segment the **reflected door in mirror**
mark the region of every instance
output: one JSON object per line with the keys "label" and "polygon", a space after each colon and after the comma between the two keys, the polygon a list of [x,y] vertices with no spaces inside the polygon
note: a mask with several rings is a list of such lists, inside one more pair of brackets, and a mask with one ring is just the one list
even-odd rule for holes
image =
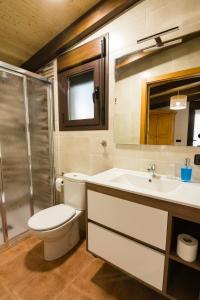
{"label": "reflected door in mirror", "polygon": [[149,118],[149,130],[147,140],[148,140],[148,144],[157,145],[172,145],[174,142],[174,129],[175,117],[175,113],[170,111],[154,110],[156,111],[150,111]]}

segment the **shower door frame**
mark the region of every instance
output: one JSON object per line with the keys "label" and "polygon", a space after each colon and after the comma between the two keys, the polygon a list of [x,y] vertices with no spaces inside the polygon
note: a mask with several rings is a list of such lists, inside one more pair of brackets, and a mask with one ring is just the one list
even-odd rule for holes
{"label": "shower door frame", "polygon": [[[47,90],[47,99],[48,121],[48,130],[49,148],[50,170],[49,178],[50,182],[51,196],[51,204],[54,205],[55,203],[55,192],[54,181],[55,177],[54,162],[54,142],[53,138],[54,124],[54,114],[53,91],[53,81],[46,78],[42,76],[15,66],[8,64],[4,62],[0,61],[0,68],[5,70],[5,72],[21,77],[23,80],[23,88],[24,108],[25,114],[24,116],[27,151],[27,160],[29,172],[30,192],[30,217],[34,212],[33,189],[32,176],[31,147],[29,123],[29,110],[27,90],[27,78],[31,78],[39,80],[49,84],[49,88]],[[2,231],[5,245],[11,241],[19,236],[24,233],[24,232],[10,239],[8,237],[7,219],[6,212],[6,201],[3,186],[4,188],[3,179],[3,159],[1,149],[1,141],[0,144],[0,204],[0,212],[2,224]]]}

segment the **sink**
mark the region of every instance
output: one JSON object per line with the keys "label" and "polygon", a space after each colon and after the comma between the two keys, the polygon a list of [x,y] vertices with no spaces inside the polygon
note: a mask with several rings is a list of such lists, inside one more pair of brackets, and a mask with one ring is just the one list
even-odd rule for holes
{"label": "sink", "polygon": [[112,169],[102,172],[90,177],[87,182],[112,188],[154,198],[173,202],[190,206],[195,207],[200,209],[200,183],[194,182],[190,182],[186,183],[181,181],[174,177],[170,177],[165,175],[156,175],[156,177],[152,177],[149,173],[145,172],[135,171],[125,169],[113,168]]}
{"label": "sink", "polygon": [[173,191],[180,186],[180,181],[176,180],[169,179],[163,176],[157,176],[152,178],[148,175],[144,174],[145,175],[127,174],[123,174],[111,179],[110,181],[114,183],[123,184],[139,188],[146,189],[153,191],[163,192],[164,193],[168,193]]}

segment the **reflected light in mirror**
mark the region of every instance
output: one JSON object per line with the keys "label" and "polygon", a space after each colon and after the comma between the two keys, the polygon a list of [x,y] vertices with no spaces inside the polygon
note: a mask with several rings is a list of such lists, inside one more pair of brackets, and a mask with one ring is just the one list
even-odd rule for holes
{"label": "reflected light in mirror", "polygon": [[181,94],[170,97],[170,109],[173,110],[179,110],[186,109],[187,107],[187,96],[185,95],[179,95]]}

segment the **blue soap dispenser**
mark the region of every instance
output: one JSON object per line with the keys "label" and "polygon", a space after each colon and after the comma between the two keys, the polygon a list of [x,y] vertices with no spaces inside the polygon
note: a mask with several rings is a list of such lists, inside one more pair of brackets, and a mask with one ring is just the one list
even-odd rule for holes
{"label": "blue soap dispenser", "polygon": [[181,166],[181,179],[183,182],[187,182],[191,181],[192,173],[192,167],[190,165],[190,158],[186,158],[185,160],[185,164],[182,168]]}

